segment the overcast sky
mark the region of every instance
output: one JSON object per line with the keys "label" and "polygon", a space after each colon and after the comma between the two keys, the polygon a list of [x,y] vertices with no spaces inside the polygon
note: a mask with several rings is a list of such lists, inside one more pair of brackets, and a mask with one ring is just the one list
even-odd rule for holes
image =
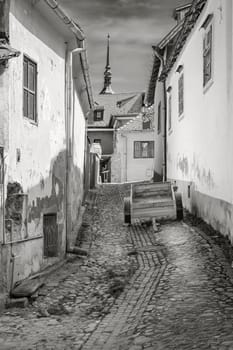
{"label": "overcast sky", "polygon": [[60,0],[60,2],[73,18],[76,18],[86,34],[90,72],[94,95],[99,93],[103,85],[103,75],[106,59],[106,39],[108,32],[111,37],[110,60],[112,71],[112,87],[115,92],[121,92],[144,91],[146,90],[150,74],[152,62],[152,52],[151,45],[158,43],[161,39],[175,24],[172,14],[174,7],[192,2],[188,0]]}

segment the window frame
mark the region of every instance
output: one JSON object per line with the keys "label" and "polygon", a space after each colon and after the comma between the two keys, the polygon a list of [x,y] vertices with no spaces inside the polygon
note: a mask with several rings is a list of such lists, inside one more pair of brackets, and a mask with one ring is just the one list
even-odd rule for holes
{"label": "window frame", "polygon": [[[27,55],[25,53],[23,56],[23,112],[23,117],[32,123],[38,125],[38,113],[37,109],[38,101],[38,63]],[[32,119],[29,115],[29,100],[28,96],[30,96],[31,94],[34,98],[33,99],[33,116]],[[30,87],[29,72],[29,68],[30,64],[33,68],[33,82],[34,86],[32,90]],[[25,62],[27,66],[27,82],[25,85]],[[25,92],[27,95],[27,106],[25,106]],[[26,108],[24,107],[27,107],[27,112],[25,113]]]}
{"label": "window frame", "polygon": [[171,132],[172,128],[172,94],[170,91],[168,94],[168,131]]}
{"label": "window frame", "polygon": [[182,70],[179,76],[178,81],[178,117],[181,118],[184,114],[184,71]]}
{"label": "window frame", "polygon": [[[210,85],[212,84],[213,80],[213,23],[212,18],[205,27],[204,25],[203,27],[204,31],[203,40],[202,38],[203,48],[202,54],[203,70],[203,85],[204,91]],[[207,74],[208,69],[209,71]],[[209,69],[208,68],[209,65]]]}
{"label": "window frame", "polygon": [[157,133],[160,134],[161,132],[161,121],[162,123],[161,118],[161,100],[158,105],[158,109],[157,124]]}
{"label": "window frame", "polygon": [[[139,140],[140,141],[134,141],[134,159],[150,159],[154,158],[154,142],[155,141],[151,140],[146,141],[148,140],[143,141]],[[147,155],[145,156],[143,156],[142,149],[142,145],[143,143],[147,143],[148,145]],[[139,144],[140,146],[139,152],[140,154],[138,156],[137,151],[138,151],[136,145]],[[151,149],[149,145],[149,143],[151,145]],[[152,152],[151,153],[151,154],[148,153]]]}
{"label": "window frame", "polygon": [[[102,109],[98,109],[94,110],[94,121],[97,122],[103,121],[104,117],[104,110]],[[98,113],[100,113],[101,117],[99,118],[97,118]]]}

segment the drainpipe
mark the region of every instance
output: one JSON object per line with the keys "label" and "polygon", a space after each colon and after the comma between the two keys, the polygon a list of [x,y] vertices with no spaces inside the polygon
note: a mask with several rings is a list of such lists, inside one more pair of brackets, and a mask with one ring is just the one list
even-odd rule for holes
{"label": "drainpipe", "polygon": [[[163,170],[163,182],[166,182],[167,180],[167,103],[166,84],[166,79],[164,79],[163,82],[163,87],[164,107],[164,121],[163,140],[163,166],[162,164]],[[157,47],[155,46],[152,46],[155,56],[160,60],[161,64],[162,70],[164,69],[165,65],[164,57],[163,57],[160,52],[162,51]]]}
{"label": "drainpipe", "polygon": [[[72,85],[72,80],[78,79],[72,76],[72,57],[74,53],[79,53],[84,79],[86,86],[87,95],[89,104],[91,109],[93,108],[94,104],[92,93],[91,84],[88,71],[88,66],[87,59],[86,50],[84,46],[84,40],[80,41],[76,44],[81,46],[69,51],[67,47],[66,56],[66,74],[65,72],[66,80],[66,109],[66,252],[70,252],[74,253],[74,249],[69,245],[68,240],[68,236],[71,230],[70,225],[70,219],[69,215],[71,207],[69,192],[69,177],[70,163],[72,155],[70,147],[70,131],[71,123],[74,117],[74,88]],[[87,131],[85,127],[85,138]],[[84,118],[87,119],[87,114]],[[72,89],[73,87],[73,95],[72,93]]]}

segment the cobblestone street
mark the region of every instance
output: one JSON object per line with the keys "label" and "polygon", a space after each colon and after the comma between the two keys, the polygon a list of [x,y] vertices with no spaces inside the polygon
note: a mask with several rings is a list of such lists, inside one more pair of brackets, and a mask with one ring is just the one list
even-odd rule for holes
{"label": "cobblestone street", "polygon": [[88,258],[70,257],[64,265],[49,277],[44,287],[39,290],[38,298],[25,309],[16,308],[7,310],[0,316],[0,349],[40,350],[44,349],[120,350],[176,350],[204,349],[233,350],[233,276],[231,266],[219,246],[202,230],[184,222],[174,222],[162,224],[159,231],[155,234],[153,227],[139,221],[128,227],[123,224],[123,197],[127,195],[128,186],[105,185],[97,191],[96,205],[86,211],[84,218],[83,234],[86,239],[84,246],[90,253]]}

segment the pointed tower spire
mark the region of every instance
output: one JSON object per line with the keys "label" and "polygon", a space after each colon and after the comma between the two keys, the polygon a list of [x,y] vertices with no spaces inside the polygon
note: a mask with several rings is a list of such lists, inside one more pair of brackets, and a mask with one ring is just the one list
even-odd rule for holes
{"label": "pointed tower spire", "polygon": [[107,40],[107,51],[106,64],[104,74],[104,86],[100,93],[101,94],[112,94],[114,93],[111,87],[111,76],[112,78],[110,63],[110,36],[108,33]]}

